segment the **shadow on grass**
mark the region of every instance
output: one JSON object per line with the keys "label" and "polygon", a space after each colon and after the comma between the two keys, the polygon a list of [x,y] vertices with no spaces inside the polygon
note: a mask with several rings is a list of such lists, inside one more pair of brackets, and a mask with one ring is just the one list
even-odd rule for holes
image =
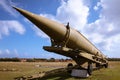
{"label": "shadow on grass", "polygon": [[44,76],[40,78],[37,79],[39,80],[65,80],[72,77],[71,76],[69,73],[68,73],[66,68],[57,68],[59,69],[55,69],[50,71],[45,72]]}
{"label": "shadow on grass", "polygon": [[48,70],[48,74],[47,71],[44,76],[40,78],[32,79],[33,80],[66,80],[73,79],[71,80],[78,79],[76,80],[83,79],[87,79],[85,78],[81,78],[73,77],[69,74],[65,68],[60,68],[62,69],[57,69],[49,71]]}
{"label": "shadow on grass", "polygon": [[82,80],[87,78],[72,77],[69,73],[65,72],[66,73],[62,73],[51,75],[37,79],[38,80],[70,80],[68,79],[73,80],[78,80],[82,79]]}
{"label": "shadow on grass", "polygon": [[[43,76],[43,77],[36,80],[68,80],[70,79],[71,80],[92,80],[89,75],[89,79],[88,77],[73,77],[65,70],[60,71],[62,72],[55,72],[54,74],[50,74],[46,76]],[[94,68],[93,71],[95,71],[100,69],[102,68]],[[50,72],[52,72],[51,70]],[[58,70],[59,70],[59,69],[58,68]]]}
{"label": "shadow on grass", "polygon": [[40,80],[65,80],[72,77],[71,76],[71,75],[66,72],[62,72],[58,73],[52,74],[46,76],[42,76],[44,77],[37,79]]}
{"label": "shadow on grass", "polygon": [[48,71],[42,74],[44,75],[40,76],[42,75],[34,75],[28,76],[24,77],[26,76],[20,77],[15,78],[15,80],[70,80],[68,79],[74,80],[87,79],[85,78],[81,78],[73,77],[68,73],[66,68],[58,68],[60,69],[56,69],[49,71]]}

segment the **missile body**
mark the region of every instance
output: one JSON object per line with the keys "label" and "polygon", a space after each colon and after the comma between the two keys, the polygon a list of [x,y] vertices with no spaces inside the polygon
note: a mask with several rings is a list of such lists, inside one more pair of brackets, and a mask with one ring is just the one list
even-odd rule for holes
{"label": "missile body", "polygon": [[[52,39],[56,42],[58,42],[58,43],[63,41],[67,32],[67,29],[65,25],[59,23],[52,20],[47,19],[47,18],[34,14],[25,10],[19,8],[13,7],[14,8],[29,20],[34,24],[45,33]],[[99,51],[101,50],[99,50],[86,38],[79,32],[72,28],[70,28],[69,39],[66,45],[66,47],[73,49],[77,49],[82,50],[86,52],[100,57],[101,58],[105,58],[105,56]]]}

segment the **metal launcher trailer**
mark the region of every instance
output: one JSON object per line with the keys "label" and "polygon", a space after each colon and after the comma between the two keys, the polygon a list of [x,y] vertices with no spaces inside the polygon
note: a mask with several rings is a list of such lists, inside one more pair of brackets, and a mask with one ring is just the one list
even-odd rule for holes
{"label": "metal launcher trailer", "polygon": [[[106,56],[104,56],[102,52],[95,47],[92,43],[79,32],[69,26],[69,22],[67,25],[64,25],[60,23],[56,22],[52,20],[50,20],[46,18],[32,13],[25,10],[19,8],[13,7],[15,9],[19,12],[25,17],[29,20],[34,24],[41,30],[49,36],[51,40],[51,46],[44,46],[43,49],[48,51],[51,52],[52,52],[69,57],[73,59],[77,64],[77,69],[81,70],[85,70],[85,68],[83,69],[84,68],[80,65],[82,65],[87,62],[88,64],[87,69],[86,69],[88,74],[90,75],[92,74],[93,66],[92,68],[92,63],[95,63],[96,65],[96,67],[100,67],[103,66],[107,68],[108,66],[108,62],[106,58]],[[69,68],[75,69],[75,65],[74,67],[70,62],[68,65],[68,69]],[[67,72],[71,72],[73,71],[69,71]]]}

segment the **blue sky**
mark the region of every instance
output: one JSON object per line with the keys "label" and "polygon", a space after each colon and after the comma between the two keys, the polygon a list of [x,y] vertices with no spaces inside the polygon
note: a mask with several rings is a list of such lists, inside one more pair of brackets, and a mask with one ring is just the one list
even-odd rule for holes
{"label": "blue sky", "polygon": [[32,58],[52,58],[50,57],[59,58],[65,58],[64,56],[56,55],[58,54],[48,52],[43,50],[42,47],[47,45],[48,46],[50,45],[50,41],[48,37],[42,32],[39,30],[31,23],[24,17],[21,15],[10,6],[12,5],[27,10],[34,13],[48,18],[54,20],[58,21],[64,24],[68,23],[69,22],[72,27],[78,30],[84,35],[99,49],[106,55],[109,57],[120,57],[119,48],[120,50],[120,31],[119,27],[120,23],[120,11],[119,6],[120,1],[118,0],[0,0],[0,57],[11,57]]}

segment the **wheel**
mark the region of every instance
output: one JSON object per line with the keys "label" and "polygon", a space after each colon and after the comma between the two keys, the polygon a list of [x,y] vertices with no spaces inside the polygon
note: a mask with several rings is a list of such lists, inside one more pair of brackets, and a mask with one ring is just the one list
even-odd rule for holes
{"label": "wheel", "polygon": [[67,65],[67,72],[71,74],[73,65],[74,64],[70,63]]}
{"label": "wheel", "polygon": [[104,64],[104,67],[107,68],[108,68],[108,63]]}
{"label": "wheel", "polygon": [[92,75],[93,67],[92,68],[92,63],[88,63],[88,69],[87,70],[89,75]]}
{"label": "wheel", "polygon": [[96,63],[96,68],[99,69],[101,68],[101,65],[98,63]]}
{"label": "wheel", "polygon": [[101,66],[100,65],[99,63],[96,63],[96,66],[97,68]]}

